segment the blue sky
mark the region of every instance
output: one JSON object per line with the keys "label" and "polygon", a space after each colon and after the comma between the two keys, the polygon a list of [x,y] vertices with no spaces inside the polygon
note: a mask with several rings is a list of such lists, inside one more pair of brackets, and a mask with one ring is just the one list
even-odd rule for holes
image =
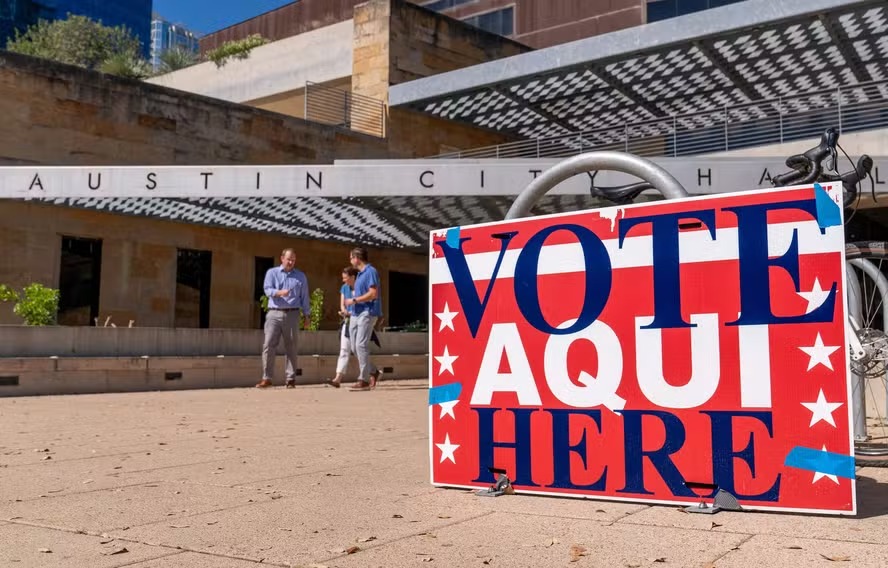
{"label": "blue sky", "polygon": [[294,0],[153,0],[153,11],[157,13],[162,17],[176,23],[180,23],[195,32],[206,34],[231,25],[292,2]]}

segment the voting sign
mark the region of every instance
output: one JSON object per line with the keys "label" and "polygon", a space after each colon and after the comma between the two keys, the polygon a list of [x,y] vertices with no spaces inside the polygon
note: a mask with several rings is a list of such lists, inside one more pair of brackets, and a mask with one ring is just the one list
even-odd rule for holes
{"label": "voting sign", "polygon": [[722,490],[734,496],[745,509],[852,514],[856,513],[849,360],[845,336],[844,240],[840,184],[816,185],[651,203],[521,219],[434,231],[430,243],[430,381],[429,402],[431,475],[433,485],[484,489],[497,481],[488,467],[504,469],[517,492],[668,504],[696,504]]}

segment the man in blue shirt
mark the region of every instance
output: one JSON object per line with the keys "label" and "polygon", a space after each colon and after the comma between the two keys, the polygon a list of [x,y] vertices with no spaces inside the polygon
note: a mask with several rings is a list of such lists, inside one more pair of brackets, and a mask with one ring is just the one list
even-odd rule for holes
{"label": "man in blue shirt", "polygon": [[296,380],[298,335],[299,325],[299,310],[301,309],[306,328],[310,321],[310,305],[307,279],[304,273],[295,268],[295,250],[288,248],[282,252],[280,266],[268,270],[264,280],[264,291],[268,299],[268,311],[264,328],[264,341],[262,353],[263,378],[255,387],[262,388],[272,386],[276,351],[278,344],[282,338],[286,357],[286,388],[295,388]]}
{"label": "man in blue shirt", "polygon": [[351,265],[359,271],[355,280],[353,297],[345,300],[346,306],[350,306],[352,310],[349,325],[349,334],[353,351],[358,359],[359,367],[359,374],[357,384],[350,390],[369,390],[375,388],[381,373],[369,359],[369,343],[378,318],[382,316],[381,307],[380,284],[378,272],[368,261],[368,253],[366,249],[358,247],[352,250],[350,254]]}

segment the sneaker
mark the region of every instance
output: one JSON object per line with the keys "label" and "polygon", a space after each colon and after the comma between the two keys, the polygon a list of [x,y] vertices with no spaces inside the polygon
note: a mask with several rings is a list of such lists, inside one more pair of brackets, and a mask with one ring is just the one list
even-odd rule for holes
{"label": "sneaker", "polygon": [[257,388],[267,388],[273,386],[271,381],[267,379],[264,379],[254,386]]}
{"label": "sneaker", "polygon": [[296,387],[296,383],[295,379],[287,379],[286,382],[286,388],[294,388]]}

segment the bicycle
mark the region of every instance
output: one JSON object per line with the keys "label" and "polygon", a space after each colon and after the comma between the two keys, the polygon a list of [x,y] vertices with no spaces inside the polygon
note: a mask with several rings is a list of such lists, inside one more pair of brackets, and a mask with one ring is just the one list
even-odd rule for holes
{"label": "bicycle", "polygon": [[[875,396],[882,394],[886,410],[888,410],[888,337],[884,328],[888,321],[888,282],[882,264],[888,257],[888,242],[873,241],[846,243],[846,269],[848,273],[848,324],[849,328],[848,345],[851,355],[851,370],[855,380],[851,403],[854,417],[855,459],[858,465],[888,467],[888,411],[883,415]],[[845,220],[846,225],[854,215],[860,199],[858,184],[868,176],[871,182],[873,199],[875,200],[875,183],[872,176],[873,159],[865,154],[860,156],[856,164],[838,144],[839,132],[833,127],[824,132],[818,145],[801,154],[791,156],[784,161],[792,171],[771,177],[773,188],[818,183],[842,182],[843,188],[843,209],[853,211]],[[590,172],[591,182],[590,191],[591,195],[618,205],[630,205],[643,191],[652,190],[662,191],[658,185],[645,181],[618,186],[601,187],[594,185],[595,172]],[[836,170],[838,159],[837,147],[853,165],[853,169],[843,174]],[[871,421],[867,419],[867,388],[872,396],[877,417]],[[880,296],[878,306],[873,297],[868,301],[862,296],[866,294],[868,280],[873,280],[872,291]],[[870,434],[870,428],[882,428],[881,441],[875,442]],[[878,379],[884,381],[884,394],[876,392],[871,382]],[[874,307],[873,314],[862,314],[862,310]]]}

